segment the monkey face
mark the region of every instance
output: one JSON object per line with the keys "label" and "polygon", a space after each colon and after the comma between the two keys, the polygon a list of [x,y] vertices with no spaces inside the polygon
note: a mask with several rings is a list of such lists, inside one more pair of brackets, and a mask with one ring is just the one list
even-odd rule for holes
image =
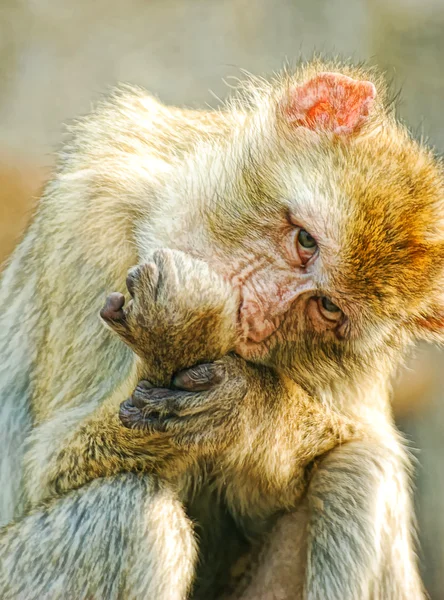
{"label": "monkey face", "polygon": [[[443,303],[438,296],[444,271],[444,229],[440,213],[443,194],[442,176],[434,158],[388,116],[381,117],[367,130],[362,130],[374,89],[365,82],[364,89],[358,88],[357,103],[362,102],[362,111],[352,103],[353,115],[336,120],[331,114],[338,106],[330,107],[323,122],[327,123],[327,130],[316,131],[316,113],[300,135],[300,115],[291,103],[291,119],[299,115],[296,130],[289,121],[275,120],[273,134],[247,135],[249,147],[242,161],[237,161],[235,178],[231,170],[230,191],[221,190],[207,217],[218,268],[240,292],[239,320],[243,336],[237,349],[243,357],[269,364],[293,365],[303,357],[314,365],[318,359],[331,363],[332,370],[343,374],[353,362],[364,366],[383,349],[400,347],[413,337],[424,336],[425,323],[434,325]],[[344,135],[340,124],[345,122],[353,128]]]}

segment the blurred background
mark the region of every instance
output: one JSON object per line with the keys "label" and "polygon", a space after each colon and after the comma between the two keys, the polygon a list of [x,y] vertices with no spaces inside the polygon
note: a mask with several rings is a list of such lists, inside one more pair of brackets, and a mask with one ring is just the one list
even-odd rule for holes
{"label": "blurred background", "polygon": [[[398,111],[416,136],[426,136],[439,152],[444,151],[444,0],[0,0],[0,263],[6,259],[28,221],[41,188],[53,164],[53,151],[60,142],[64,122],[89,110],[93,102],[119,80],[143,85],[165,102],[194,107],[215,106],[230,92],[225,82],[240,75],[240,67],[260,76],[279,69],[286,60],[293,61],[316,51],[369,60],[385,69],[396,90],[403,89]],[[422,569],[426,585],[432,600],[444,600],[444,459],[444,356],[436,349],[424,346],[397,381],[394,405],[398,425],[405,434],[418,463],[415,482]]]}

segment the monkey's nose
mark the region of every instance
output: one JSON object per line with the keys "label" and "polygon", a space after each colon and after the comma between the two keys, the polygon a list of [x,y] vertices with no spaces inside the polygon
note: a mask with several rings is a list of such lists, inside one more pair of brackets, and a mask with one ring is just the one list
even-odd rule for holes
{"label": "monkey's nose", "polygon": [[246,338],[256,343],[260,343],[272,335],[277,329],[277,325],[272,321],[265,319],[261,321],[252,319],[246,322],[248,327]]}
{"label": "monkey's nose", "polygon": [[285,316],[300,293],[301,287],[291,276],[286,278],[277,280],[270,278],[257,281],[251,281],[241,289],[242,300],[239,312],[239,320],[243,338],[256,343],[262,342],[272,335],[280,326]]}
{"label": "monkey's nose", "polygon": [[242,332],[245,338],[257,343],[261,342],[268,338],[277,328],[276,321],[264,313],[264,308],[256,298],[253,291],[243,290],[241,307],[240,308],[240,323]]}

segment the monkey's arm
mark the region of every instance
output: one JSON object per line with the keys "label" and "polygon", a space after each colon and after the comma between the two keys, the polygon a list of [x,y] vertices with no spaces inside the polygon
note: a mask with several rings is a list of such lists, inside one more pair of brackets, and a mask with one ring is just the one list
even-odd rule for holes
{"label": "monkey's arm", "polygon": [[165,600],[185,600],[195,572],[196,546],[192,525],[174,491],[152,477],[127,474],[113,478],[94,481],[89,485],[39,507],[20,520],[0,529],[0,595],[3,600],[60,600],[64,598],[83,600],[94,598],[111,600],[149,598]]}
{"label": "monkey's arm", "polygon": [[425,596],[418,572],[411,542],[413,527],[409,493],[409,462],[394,433],[382,439],[354,441],[336,448],[318,462],[305,499],[295,512],[282,517],[273,530],[260,562],[248,588],[242,596],[242,600],[259,600],[278,597],[284,600],[389,600],[419,600]]}
{"label": "monkey's arm", "polygon": [[[207,368],[205,385],[197,387],[202,391],[190,392],[160,388],[148,388],[141,381],[130,400],[122,403],[119,414],[120,396],[115,396],[101,406],[89,417],[84,420],[72,435],[66,438],[61,450],[52,459],[44,472],[40,473],[40,497],[35,500],[60,494],[78,488],[92,480],[125,472],[148,472],[160,475],[165,480],[175,480],[201,457],[212,456],[226,448],[239,433],[239,413],[242,409],[248,385],[248,378],[253,376],[242,359],[227,357],[211,365],[202,365],[200,369]],[[188,388],[196,388],[195,380]]]}
{"label": "monkey's arm", "polygon": [[[67,438],[59,454],[54,456],[50,467],[43,475],[40,487],[46,496],[63,493],[83,485],[94,479],[128,471],[156,473],[164,480],[174,481],[201,458],[216,459],[221,466],[225,461],[232,473],[234,495],[245,496],[263,489],[264,511],[270,514],[284,507],[294,506],[298,500],[305,468],[312,460],[330,450],[342,441],[356,438],[360,433],[356,425],[329,409],[317,404],[289,380],[266,368],[248,363],[238,357],[229,355],[213,363],[202,364],[178,373],[173,379],[173,389],[156,388],[144,381],[139,383],[131,398],[121,403],[119,411],[120,394],[100,407]],[[270,476],[274,483],[270,488]]]}
{"label": "monkey's arm", "polygon": [[131,398],[121,404],[119,417],[116,403],[110,403],[97,410],[66,443],[54,462],[47,481],[48,493],[62,493],[81,486],[98,477],[110,476],[123,471],[143,471],[157,474],[164,480],[177,481],[187,468],[196,465],[200,458],[215,459],[220,469],[226,468],[230,475],[224,483],[231,497],[232,510],[235,514],[247,502],[251,514],[271,515],[277,511],[296,507],[306,484],[306,467],[317,457],[333,449],[339,443],[358,438],[361,434],[358,426],[330,409],[318,404],[290,381],[269,369],[247,363],[241,358],[230,355],[212,364],[203,364],[181,372],[173,379],[174,389],[155,388],[145,382],[140,382]]}

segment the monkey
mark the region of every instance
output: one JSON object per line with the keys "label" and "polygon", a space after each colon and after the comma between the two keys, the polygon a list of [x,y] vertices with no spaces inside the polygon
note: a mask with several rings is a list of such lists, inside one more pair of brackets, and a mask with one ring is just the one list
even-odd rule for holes
{"label": "monkey", "polygon": [[[424,595],[414,555],[409,485],[409,461],[392,422],[388,399],[390,377],[415,338],[438,339],[442,334],[442,167],[431,151],[414,141],[390,111],[383,82],[375,72],[342,64],[316,61],[270,81],[254,80],[244,98],[215,113],[166,108],[141,90],[124,88],[77,124],[60,157],[59,169],[42,198],[34,221],[3,275],[4,309],[2,316],[2,443],[17,450],[8,461],[2,452],[3,522],[16,519],[0,533],[0,581],[3,597],[69,596],[185,598],[191,589],[197,550],[191,524],[173,487],[154,477],[132,473],[110,475],[63,494],[48,494],[48,468],[63,459],[64,442],[116,394],[132,419],[140,402],[159,399],[159,388],[138,386],[131,351],[99,327],[92,305],[99,309],[107,291],[120,288],[130,265],[143,264],[161,247],[182,251],[209,264],[240,293],[238,324],[242,334],[234,355],[220,359],[229,373],[209,393],[209,405],[237,407],[225,389],[225,382],[243,381],[235,439],[229,439],[230,475],[222,497],[237,521],[247,523],[250,509],[267,512],[267,493],[278,478],[290,505],[269,533],[253,578],[236,595],[243,598],[420,598]],[[305,491],[295,507],[291,435],[296,430],[291,399],[306,393],[315,407],[330,407],[359,424],[366,434],[333,448],[313,464]],[[180,390],[163,391],[162,404],[180,406]],[[125,429],[148,445],[159,433]],[[212,438],[211,420],[203,420],[201,429]],[[246,402],[251,385],[257,408]],[[185,389],[185,406],[194,403]],[[184,439],[191,421],[184,419]],[[205,403],[205,390],[195,402]],[[82,533],[72,531],[81,521]],[[169,423],[180,428],[179,418]]]}

